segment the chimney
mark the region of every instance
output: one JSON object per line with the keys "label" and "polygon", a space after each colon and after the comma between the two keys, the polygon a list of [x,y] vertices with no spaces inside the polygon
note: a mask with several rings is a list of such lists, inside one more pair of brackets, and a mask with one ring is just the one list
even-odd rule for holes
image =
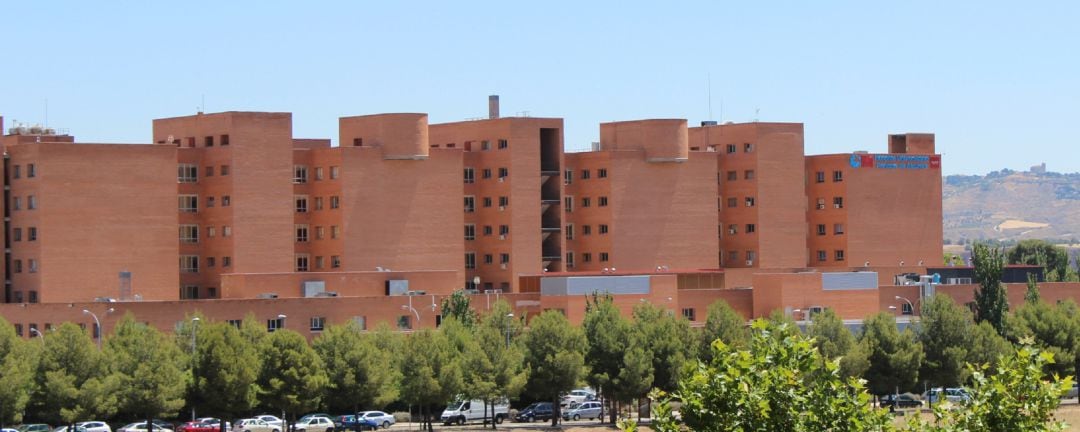
{"label": "chimney", "polygon": [[489,119],[496,119],[500,117],[499,96],[497,95],[490,95],[488,99],[489,105]]}

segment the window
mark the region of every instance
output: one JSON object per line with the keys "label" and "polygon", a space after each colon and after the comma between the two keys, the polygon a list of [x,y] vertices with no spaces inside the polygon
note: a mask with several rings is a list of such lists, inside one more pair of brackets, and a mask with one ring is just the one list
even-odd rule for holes
{"label": "window", "polygon": [[363,139],[361,138],[354,138],[353,141],[353,146],[359,147],[363,146]]}
{"label": "window", "polygon": [[494,260],[492,254],[485,254],[483,260],[484,264],[489,264],[487,265],[493,264]]}
{"label": "window", "polygon": [[21,273],[22,271],[22,261],[18,259],[14,260],[13,259],[14,273]]}
{"label": "window", "polygon": [[570,185],[572,184],[573,172],[572,170],[565,170],[564,173],[564,184],[566,185]]}
{"label": "window", "polygon": [[565,226],[565,239],[568,240],[573,240],[574,235],[573,224],[568,224],[566,225]]}
{"label": "window", "polygon": [[744,179],[746,180],[750,180],[754,179],[755,175],[755,174],[754,170],[745,170],[744,173]]}
{"label": "window", "polygon": [[221,204],[223,207],[227,207],[231,205],[231,198],[229,195],[225,195],[221,197]]}
{"label": "window", "polygon": [[690,321],[696,321],[696,316],[695,309],[693,308],[683,308],[682,311],[682,317]]}
{"label": "window", "polygon": [[591,235],[591,225],[582,225],[582,235]]}
{"label": "window", "polygon": [[913,315],[914,312],[910,303],[904,302],[901,306],[901,311],[902,315]]}
{"label": "window", "polygon": [[483,235],[488,236],[492,235],[493,233],[493,227],[490,225],[485,225],[483,228]]}
{"label": "window", "polygon": [[180,212],[189,213],[197,213],[198,205],[198,199],[197,195],[178,195],[178,207]]}
{"label": "window", "polygon": [[181,243],[198,243],[198,225],[187,224],[183,224],[179,226],[179,239]]}
{"label": "window", "polygon": [[730,144],[726,145],[726,153],[730,154],[734,154],[737,150],[737,146],[734,144]]}
{"label": "window", "polygon": [[206,136],[204,139],[205,147],[213,147],[214,143],[214,137],[212,136]]}
{"label": "window", "polygon": [[751,143],[744,143],[744,153],[752,153],[754,150],[754,145]]}
{"label": "window", "polygon": [[196,255],[182,255],[179,257],[180,263],[180,271],[183,273],[198,273],[199,261],[199,257]]}
{"label": "window", "polygon": [[295,224],[296,240],[298,242],[308,242],[308,233],[309,229],[308,225],[304,224]]}
{"label": "window", "polygon": [[816,231],[818,236],[822,236],[826,235],[826,225],[824,224],[817,224],[816,227]]}
{"label": "window", "polygon": [[590,171],[588,170],[581,170],[580,174],[580,178],[583,180],[589,179],[590,177]]}
{"label": "window", "polygon": [[279,329],[284,328],[284,318],[275,318],[267,320],[267,332],[273,332]]}
{"label": "window", "polygon": [[301,165],[294,165],[294,173],[293,184],[303,184],[307,183],[308,176],[307,175],[307,166]]}
{"label": "window", "polygon": [[505,264],[509,263],[510,259],[510,254],[506,253],[501,253],[500,256],[500,262],[501,264]]}
{"label": "window", "polygon": [[211,208],[214,207],[215,203],[215,197],[214,197],[211,196],[206,198],[206,206],[207,208]]}
{"label": "window", "polygon": [[339,177],[340,171],[339,167],[337,166],[331,166],[330,169],[330,178],[331,180],[336,179]]}
{"label": "window", "polygon": [[28,178],[32,178],[36,177],[36,168],[35,164],[32,163],[27,165],[27,176]]}
{"label": "window", "polygon": [[490,168],[486,168],[482,170],[482,178],[484,179],[488,179],[492,178],[492,171]]}
{"label": "window", "polygon": [[235,319],[228,319],[230,320],[226,320],[226,323],[236,328],[240,328],[243,322],[243,320]]}
{"label": "window", "polygon": [[493,201],[491,197],[483,197],[482,200],[482,205],[484,208],[488,208],[492,207],[493,203]]}
{"label": "window", "polygon": [[181,299],[198,299],[198,286],[194,285],[186,285],[181,288]]}
{"label": "window", "polygon": [[498,142],[498,149],[504,149],[508,148],[508,140],[504,139],[499,139]]}
{"label": "window", "polygon": [[475,240],[476,235],[475,224],[466,224],[464,227],[464,237],[467,241],[471,240]]}
{"label": "window", "polygon": [[503,167],[499,167],[499,178],[502,179],[508,177],[508,168]]}
{"label": "window", "polygon": [[756,225],[754,224],[746,224],[745,232],[749,234],[750,233],[755,233],[756,231]]}
{"label": "window", "polygon": [[324,239],[325,230],[323,226],[317,226],[315,230],[315,238],[316,240],[320,240]]}
{"label": "window", "polygon": [[839,182],[843,181],[843,171],[837,170],[833,172],[833,182]]}
{"label": "window", "polygon": [[13,205],[12,203],[13,210],[20,210],[21,204],[21,198],[19,197],[13,197]]}
{"label": "window", "polygon": [[605,196],[600,196],[598,200],[598,206],[601,207],[606,207],[608,204],[608,198]]}
{"label": "window", "polygon": [[337,196],[331,196],[330,199],[330,208],[333,209],[338,209],[340,206],[340,198]]}
{"label": "window", "polygon": [[843,197],[834,197],[833,201],[834,207],[834,208],[838,209],[842,209],[843,207]]}
{"label": "window", "polygon": [[15,324],[14,326],[16,334],[19,338],[23,336],[23,328],[22,324]]}
{"label": "window", "polygon": [[733,264],[738,262],[739,255],[739,251],[729,251],[728,254],[728,261]]}
{"label": "window", "polygon": [[13,241],[21,241],[22,239],[22,229],[20,228],[14,228],[13,231]]}
{"label": "window", "polygon": [[304,195],[298,195],[294,197],[295,202],[295,206],[296,212],[301,213],[306,213],[308,210],[308,196]]}
{"label": "window", "polygon": [[222,258],[222,267],[230,267],[231,265],[231,257],[227,256],[223,257]]}
{"label": "window", "polygon": [[208,166],[204,168],[205,175],[204,173],[204,177],[209,177],[213,176],[214,171],[214,167],[212,166]]}
{"label": "window", "polygon": [[738,225],[736,224],[730,224],[728,227],[728,234],[730,235],[734,235],[738,233]]}
{"label": "window", "polygon": [[601,252],[599,255],[600,262],[608,262],[609,260],[609,254],[606,252]]}
{"label": "window", "polygon": [[574,254],[572,251],[566,253],[566,267],[569,268],[573,268],[574,266]]}
{"label": "window", "polygon": [[817,253],[817,260],[820,262],[825,262],[827,259],[827,254],[825,250],[818,250]]}
{"label": "window", "polygon": [[509,226],[507,225],[500,225],[499,228],[499,232],[501,236],[505,236],[509,235]]}
{"label": "window", "polygon": [[315,179],[316,181],[320,181],[324,179],[324,171],[323,167],[315,167],[314,171]]}
{"label": "window", "polygon": [[586,208],[591,206],[591,198],[587,197],[583,197],[581,203],[581,207]]}
{"label": "window", "polygon": [[412,316],[406,315],[402,315],[398,317],[397,326],[399,330],[412,330]]}
{"label": "window", "polygon": [[295,267],[297,272],[305,272],[309,271],[309,260],[310,258],[308,254],[297,254],[295,257],[296,266]]}
{"label": "window", "polygon": [[178,183],[193,183],[197,182],[197,167],[192,164],[178,164]]}
{"label": "window", "polygon": [[334,255],[335,256],[331,256],[331,267],[334,268],[340,268],[341,266],[341,260],[340,256]]}
{"label": "window", "polygon": [[816,174],[816,183],[824,183],[825,181],[825,172],[823,171],[817,171]]}
{"label": "window", "polygon": [[325,317],[311,317],[310,320],[310,331],[315,332],[324,330],[325,321]]}
{"label": "window", "polygon": [[216,258],[214,257],[207,257],[206,260],[206,264],[208,268],[213,267],[215,267],[216,262]]}
{"label": "window", "polygon": [[844,250],[836,250],[834,253],[834,257],[835,261],[844,261],[845,255]]}
{"label": "window", "polygon": [[315,259],[315,268],[320,270],[324,268],[324,257],[322,256],[316,256]]}
{"label": "window", "polygon": [[748,265],[752,265],[753,262],[756,258],[756,252],[751,250],[747,251],[746,252],[746,258],[748,262]]}
{"label": "window", "polygon": [[736,208],[737,206],[737,198],[732,197],[727,199],[727,207],[730,208]]}
{"label": "window", "polygon": [[18,180],[21,176],[21,166],[19,165],[15,165],[13,171],[13,178]]}
{"label": "window", "polygon": [[228,146],[230,143],[229,136],[228,134],[224,134],[220,136],[220,145],[223,146]]}
{"label": "window", "polygon": [[588,263],[592,261],[592,257],[591,253],[587,252],[583,253],[582,254],[582,260],[583,262]]}
{"label": "window", "polygon": [[483,140],[481,143],[481,150],[485,151],[490,150],[490,142],[487,140]]}
{"label": "window", "polygon": [[574,201],[573,196],[565,196],[564,199],[564,204],[565,212],[568,213],[572,213],[573,211],[573,205]]}
{"label": "window", "polygon": [[500,209],[504,208],[508,206],[509,206],[509,197],[507,196],[500,196],[499,199],[499,203]]}
{"label": "window", "polygon": [[745,199],[745,203],[746,207],[754,207],[756,202],[755,198],[753,197],[746,197]]}
{"label": "window", "polygon": [[607,178],[607,170],[603,168],[599,169],[597,171],[598,178]]}
{"label": "window", "polygon": [[464,196],[464,211],[467,213],[471,213],[475,211],[475,196]]}
{"label": "window", "polygon": [[471,184],[475,182],[475,172],[473,168],[464,168],[464,183],[467,184]]}
{"label": "window", "polygon": [[331,239],[337,239],[340,235],[341,231],[339,226],[335,225],[331,226]]}
{"label": "window", "polygon": [[727,171],[727,180],[730,181],[734,181],[738,179],[738,175],[737,171]]}
{"label": "window", "polygon": [[817,210],[821,210],[825,209],[825,199],[823,198],[817,198],[816,203],[816,208]]}
{"label": "window", "polygon": [[476,254],[473,252],[468,252],[464,254],[465,258],[465,269],[476,269]]}
{"label": "window", "polygon": [[834,235],[840,235],[844,234],[844,228],[843,224],[837,223],[838,224],[834,224]]}
{"label": "window", "polygon": [[37,239],[37,228],[35,227],[29,227],[27,232],[28,236],[28,241],[36,241]]}
{"label": "window", "polygon": [[601,224],[598,226],[599,234],[602,235],[606,234],[609,232],[609,228],[607,224]]}
{"label": "window", "polygon": [[222,226],[222,237],[227,237],[231,236],[231,227],[229,226]]}

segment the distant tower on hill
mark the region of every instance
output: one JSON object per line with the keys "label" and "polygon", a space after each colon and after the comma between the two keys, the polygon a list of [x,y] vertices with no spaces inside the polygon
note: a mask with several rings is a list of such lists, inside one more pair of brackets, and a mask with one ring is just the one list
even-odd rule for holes
{"label": "distant tower on hill", "polygon": [[1038,165],[1033,166],[1029,169],[1031,173],[1039,174],[1043,174],[1047,172],[1046,169],[1046,164],[1045,162]]}

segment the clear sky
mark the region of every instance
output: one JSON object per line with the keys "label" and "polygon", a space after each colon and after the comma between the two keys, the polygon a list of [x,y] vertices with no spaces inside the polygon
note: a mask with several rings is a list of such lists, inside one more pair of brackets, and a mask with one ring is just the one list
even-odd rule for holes
{"label": "clear sky", "polygon": [[567,149],[582,149],[598,138],[599,122],[648,118],[687,118],[693,126],[702,120],[804,122],[807,153],[884,151],[887,133],[934,132],[946,174],[982,173],[1003,168],[1021,169],[1045,161],[1051,171],[1080,172],[1080,2],[935,1],[892,2],[840,1],[743,2],[441,1],[256,2],[226,1],[36,1],[6,2],[1,9],[0,42],[4,47],[0,70],[0,113],[7,122],[44,123],[47,99],[49,126],[66,128],[84,142],[150,142],[152,118],[193,114],[205,100],[205,111],[248,110],[293,112],[296,137],[336,138],[337,117],[384,112],[428,112],[432,123],[486,116],[486,95],[501,94],[503,115],[565,117]]}

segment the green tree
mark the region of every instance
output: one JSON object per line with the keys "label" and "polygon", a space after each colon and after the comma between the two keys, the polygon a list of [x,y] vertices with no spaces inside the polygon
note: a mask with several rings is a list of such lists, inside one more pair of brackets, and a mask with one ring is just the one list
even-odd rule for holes
{"label": "green tree", "polygon": [[401,395],[402,401],[417,407],[423,419],[422,429],[432,431],[432,415],[438,415],[437,410],[457,397],[465,389],[460,359],[457,352],[443,332],[424,329],[411,335],[405,339],[401,359]]}
{"label": "green tree", "polygon": [[1006,257],[1008,264],[1036,265],[1045,267],[1047,281],[1064,281],[1069,273],[1069,259],[1067,251],[1063,248],[1050,244],[1044,240],[1034,239],[1020,241],[1017,245],[1008,250]]}
{"label": "green tree", "polygon": [[260,347],[261,369],[258,380],[260,402],[265,406],[278,409],[287,414],[288,420],[294,419],[297,413],[309,411],[318,408],[322,401],[321,397],[329,383],[322,360],[301,334],[287,329],[278,329],[264,338]]}
{"label": "green tree", "polygon": [[[752,336],[746,349],[740,349],[718,340],[711,347],[714,352],[710,363],[700,362],[691,375],[682,380],[674,398],[682,402],[681,414],[686,426],[693,431],[723,432],[824,431],[879,431],[892,430],[887,412],[872,408],[869,395],[860,380],[853,378],[841,380],[838,362],[824,359],[811,342],[789,324],[757,320],[752,325]],[[654,429],[663,432],[676,432],[681,428],[673,421],[668,403],[664,400],[655,410]]]}
{"label": "green tree", "polygon": [[[586,311],[582,326],[587,342],[587,350],[585,354],[585,360],[589,372],[585,380],[609,401],[616,401],[620,400],[616,383],[619,377],[620,372],[624,370],[626,354],[629,347],[632,330],[630,323],[621,315],[610,294],[593,294],[592,298],[587,300]],[[610,413],[610,421],[614,423],[616,414],[613,409]]]}
{"label": "green tree", "polygon": [[539,400],[552,401],[555,411],[552,422],[553,427],[557,425],[560,418],[559,407],[559,397],[564,393],[574,388],[584,375],[586,349],[588,343],[581,329],[570,324],[564,315],[557,311],[546,311],[532,320],[523,342],[527,351],[526,358],[531,372],[526,391]]}
{"label": "green tree", "polygon": [[998,361],[1002,356],[1010,354],[1013,350],[1013,345],[1003,337],[986,321],[972,327],[972,332],[967,362],[974,365],[988,365],[990,368],[995,367]]}
{"label": "green tree", "polygon": [[254,409],[258,401],[258,391],[257,382],[261,368],[259,349],[243,336],[238,328],[227,323],[219,322],[208,323],[204,319],[197,329],[197,338],[194,373],[196,382],[193,387],[198,393],[197,409],[201,412],[206,412],[221,416],[239,416],[247,413]]}
{"label": "green tree", "polygon": [[1044,302],[1027,304],[1016,310],[1010,322],[1010,334],[1020,338],[1029,337],[1044,351],[1051,353],[1056,361],[1048,366],[1050,372],[1062,375],[1075,375],[1078,357],[1080,357],[1080,311],[1073,301],[1069,300],[1059,304],[1051,305]]}
{"label": "green tree", "polygon": [[1029,273],[1027,277],[1027,290],[1025,294],[1025,302],[1030,304],[1031,303],[1036,303],[1041,300],[1041,296],[1039,290],[1038,283],[1036,275]]}
{"label": "green tree", "polygon": [[967,376],[965,362],[969,360],[974,323],[969,311],[959,306],[949,296],[938,294],[923,301],[920,320],[916,331],[919,341],[922,345],[925,356],[918,377],[934,386],[947,387],[956,387],[965,381]]}
{"label": "green tree", "polygon": [[1000,334],[1005,335],[1005,319],[1009,309],[1005,286],[1001,283],[1001,279],[1004,263],[1003,253],[1000,249],[994,248],[984,243],[975,243],[972,252],[972,257],[976,281],[979,285],[974,294],[976,306],[975,318],[977,322],[988,321]]}
{"label": "green tree", "polygon": [[23,422],[23,415],[29,402],[37,359],[34,346],[16,335],[14,327],[0,316],[0,389],[4,389],[0,394],[0,427]]}
{"label": "green tree", "polygon": [[838,360],[840,367],[840,373],[843,378],[861,377],[869,367],[868,355],[863,345],[859,344],[851,330],[847,328],[833,310],[827,308],[824,312],[813,315],[812,321],[807,330],[807,335],[813,338],[815,346],[824,360]]}
{"label": "green tree", "polygon": [[1054,414],[1060,403],[1060,397],[1072,384],[1072,377],[1047,379],[1044,371],[1046,366],[1054,362],[1053,354],[1025,345],[1011,355],[1004,356],[997,367],[990,369],[984,366],[972,370],[971,400],[962,409],[948,410],[939,405],[935,410],[936,425],[923,424],[916,416],[911,429],[929,432],[992,432],[1025,431],[1035,432],[1064,430],[1066,424],[1054,420]]}
{"label": "green tree", "polygon": [[713,351],[711,347],[714,340],[722,340],[725,344],[737,347],[745,347],[750,338],[746,319],[729,306],[727,302],[721,299],[716,301],[708,307],[706,322],[701,334],[698,351],[698,355],[701,360],[707,363],[711,361]]}
{"label": "green tree", "polygon": [[477,396],[485,401],[485,413],[488,406],[494,408],[494,403],[501,399],[515,400],[522,392],[528,379],[529,371],[525,364],[525,355],[520,336],[523,329],[522,320],[512,316],[512,310],[507,302],[500,300],[493,305],[491,311],[485,316],[476,330],[476,339],[483,357],[475,360],[469,367],[476,369],[478,373],[489,378],[488,385],[477,389]]}
{"label": "green tree", "polygon": [[923,357],[923,348],[909,328],[902,332],[898,331],[894,315],[884,313],[880,313],[864,320],[864,327],[859,339],[867,349],[869,364],[865,377],[869,383],[869,390],[876,395],[881,395],[914,389],[918,379],[918,373]]}
{"label": "green tree", "polygon": [[[34,394],[28,408],[33,417],[54,424],[69,424],[83,418],[109,418],[117,411],[119,386],[115,377],[109,374],[105,357],[87,333],[76,324],[68,322],[57,327],[45,337],[35,375]],[[184,380],[178,378],[182,385]]]}
{"label": "green tree", "polygon": [[[694,360],[695,338],[690,328],[688,320],[676,317],[672,311],[646,302],[635,307],[633,313],[634,318],[633,330],[640,337],[645,349],[652,354],[653,380],[649,388],[658,388],[670,392],[676,388],[681,373],[690,361]],[[647,388],[638,395],[643,395],[649,390]]]}
{"label": "green tree", "polygon": [[454,318],[463,325],[468,328],[472,328],[479,320],[478,314],[470,307],[470,298],[465,291],[456,291],[444,299],[441,306],[442,314],[444,318]]}
{"label": "green tree", "polygon": [[327,328],[312,344],[314,349],[323,361],[329,379],[325,400],[330,410],[337,412],[359,412],[362,407],[383,408],[397,399],[400,374],[397,368],[386,366],[394,363],[394,352],[380,349],[376,346],[374,334],[364,333],[356,322],[351,321],[345,325],[334,325]]}
{"label": "green tree", "polygon": [[104,349],[112,376],[117,379],[120,412],[138,418],[151,419],[157,417],[174,415],[185,403],[185,375],[188,371],[186,360],[179,348],[165,335],[152,326],[134,321],[134,316],[129,313],[117,323],[112,334],[106,341]]}

